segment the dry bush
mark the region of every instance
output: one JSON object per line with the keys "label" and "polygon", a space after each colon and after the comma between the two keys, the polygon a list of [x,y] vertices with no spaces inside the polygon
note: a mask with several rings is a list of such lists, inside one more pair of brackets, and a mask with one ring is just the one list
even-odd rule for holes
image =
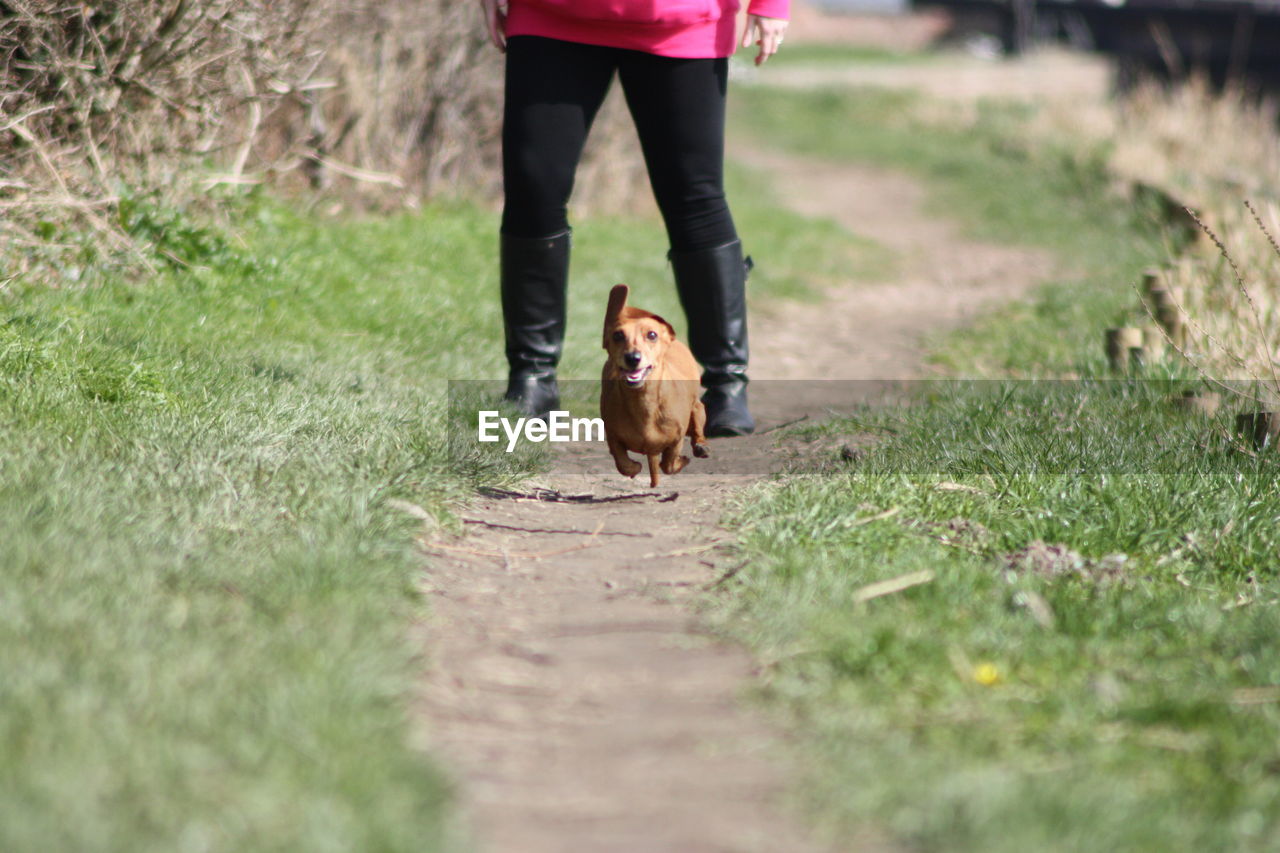
{"label": "dry bush", "polygon": [[285,96],[310,74],[323,56],[310,42],[322,15],[311,0],[142,0],[97,4],[15,1],[0,3],[0,113],[6,138],[0,139],[9,189],[52,186],[69,193],[105,186],[122,177],[153,182],[169,180],[180,163],[173,155],[220,155],[256,129],[231,119],[233,111],[251,104],[261,107]]}
{"label": "dry bush", "polygon": [[422,2],[356,2],[325,2],[326,12],[308,44],[323,57],[312,77],[266,116],[253,148],[254,179],[301,170],[315,188],[351,181],[361,184],[430,193],[442,186],[472,185],[496,170],[501,88],[500,62],[481,32],[474,3]]}
{"label": "dry bush", "polygon": [[[1216,379],[1244,380],[1260,394],[1280,400],[1280,276],[1275,274],[1280,254],[1268,236],[1280,233],[1280,114],[1275,103],[1236,89],[1219,90],[1198,78],[1176,87],[1148,81],[1117,100],[1046,104],[1025,129],[1028,149],[1063,145],[1084,159],[1099,151],[1119,190],[1162,217],[1180,237],[1197,237],[1188,243],[1172,240],[1158,283],[1181,295],[1181,306],[1189,316],[1189,340],[1183,353],[1195,368]],[[1140,324],[1151,318],[1140,309],[1133,318]],[[1207,228],[1203,233],[1183,205]],[[1257,217],[1245,205],[1251,201]]]}
{"label": "dry bush", "polygon": [[1213,210],[1218,226],[1204,226],[1212,251],[1207,247],[1175,257],[1160,273],[1161,284],[1181,295],[1182,306],[1189,316],[1189,342],[1182,354],[1213,379],[1246,381],[1268,406],[1280,402],[1280,286],[1273,273],[1280,261],[1280,250],[1272,235],[1280,233],[1280,204],[1273,200],[1258,204],[1237,204]]}
{"label": "dry bush", "polygon": [[308,0],[277,2],[142,0],[97,4],[12,0],[0,3],[0,211],[5,263],[9,276],[80,268],[64,261],[68,253],[84,254],[86,229],[107,248],[128,254],[133,245],[117,219],[115,207],[121,185],[180,187],[182,164],[192,157],[235,159],[227,153],[244,134],[227,117],[240,105],[252,104],[256,114],[267,95],[290,89],[308,59],[306,27],[314,20]]}
{"label": "dry bush", "polygon": [[1280,280],[1274,274],[1280,255],[1270,235],[1280,233],[1280,129],[1274,104],[1233,91],[1215,92],[1200,80],[1174,88],[1151,85],[1140,89],[1123,102],[1113,141],[1112,166],[1119,175],[1160,188],[1192,209],[1205,230],[1200,240],[1170,258],[1161,276],[1165,284],[1180,294],[1190,319],[1187,355],[1199,369],[1214,377],[1254,381],[1280,395]]}
{"label": "dry bush", "polygon": [[[474,2],[385,2],[364,1],[344,4],[325,24],[332,31],[313,40],[326,46],[324,61],[304,98],[296,99],[273,120],[258,149],[263,163],[278,162],[282,153],[292,151],[321,167],[305,169],[315,186],[345,179],[380,184],[427,195],[444,191],[497,199],[500,193],[499,139],[502,95],[502,58],[486,39]],[[626,210],[633,204],[644,170],[629,122],[618,98],[612,98],[601,114],[584,160],[576,203],[593,209]]]}
{"label": "dry bush", "polygon": [[[184,205],[213,184],[267,184],[324,189],[347,200],[397,204],[444,191],[497,198],[502,57],[486,43],[476,3],[439,0],[125,0],[88,4],[66,0],[9,0],[0,4],[0,241],[5,245],[0,276],[58,277],[84,262],[66,263],[67,252],[83,255],[86,229],[97,246],[128,255],[134,246],[118,214],[119,197],[157,192],[165,204]],[[581,206],[616,209],[632,206],[643,172],[628,122],[615,102],[603,113],[583,168]]]}
{"label": "dry bush", "polygon": [[1280,148],[1277,133],[1277,111],[1275,105],[1238,90],[1217,91],[1202,79],[1195,79],[1173,88],[1153,83],[1141,86],[1119,103],[1113,166],[1119,174],[1163,187],[1194,201],[1208,203],[1214,198],[1231,192],[1237,197],[1280,197]]}

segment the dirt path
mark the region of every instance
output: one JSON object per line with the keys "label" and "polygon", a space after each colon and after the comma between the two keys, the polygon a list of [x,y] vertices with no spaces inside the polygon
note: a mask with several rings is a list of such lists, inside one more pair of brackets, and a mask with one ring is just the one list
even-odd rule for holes
{"label": "dirt path", "polygon": [[825,217],[892,250],[898,259],[895,279],[830,289],[820,304],[784,303],[763,306],[769,329],[780,333],[753,336],[752,374],[755,379],[909,379],[928,375],[922,364],[921,338],[964,325],[993,305],[1015,300],[1034,284],[1047,278],[1052,268],[1047,254],[966,240],[955,222],[926,216],[924,187],[908,176],[875,168],[806,161],[776,152],[739,151],[738,160],[779,177],[775,190],[789,207],[808,216]]}
{"label": "dirt path", "polygon": [[[716,525],[730,491],[778,464],[768,432],[747,438],[712,441],[713,457],[660,484],[667,498],[609,499],[649,490],[616,474],[603,448],[564,453],[539,485],[567,494],[595,496],[590,503],[488,497],[466,510],[471,535],[461,540],[426,536],[425,582],[436,616],[425,640],[434,661],[421,695],[423,727],[435,753],[451,764],[460,788],[462,834],[489,853],[787,851],[876,848],[870,836],[830,848],[808,837],[796,813],[781,800],[790,773],[773,731],[740,701],[754,674],[750,655],[706,636],[688,603],[731,567],[714,547],[728,535]],[[802,212],[830,217],[902,254],[898,280],[834,288],[822,304],[760,305],[753,341],[753,376],[772,379],[907,377],[921,374],[920,335],[958,325],[986,302],[1011,299],[1043,277],[1048,263],[1035,253],[969,242],[953,226],[922,213],[922,191],[909,178],[856,167],[822,165],[754,152],[744,158],[777,174],[785,200]],[[785,399],[764,390],[789,384],[760,382],[753,403],[763,431],[808,410],[818,414],[833,401]]]}
{"label": "dirt path", "polygon": [[769,86],[807,90],[825,86],[852,86],[911,90],[947,101],[973,102],[985,98],[1043,103],[1047,100],[1060,100],[1078,104],[1082,101],[1099,102],[1107,97],[1113,83],[1113,69],[1104,57],[1047,48],[1017,59],[996,61],[964,56],[949,56],[943,61],[795,65],[769,69],[767,73],[745,68],[742,73],[745,78],[766,79]]}

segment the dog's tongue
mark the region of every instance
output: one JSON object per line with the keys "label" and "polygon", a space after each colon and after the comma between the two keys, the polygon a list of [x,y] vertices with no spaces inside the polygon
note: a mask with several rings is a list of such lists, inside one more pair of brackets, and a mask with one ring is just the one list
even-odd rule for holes
{"label": "dog's tongue", "polygon": [[628,381],[633,382],[639,381],[645,373],[645,369],[642,368],[627,374]]}

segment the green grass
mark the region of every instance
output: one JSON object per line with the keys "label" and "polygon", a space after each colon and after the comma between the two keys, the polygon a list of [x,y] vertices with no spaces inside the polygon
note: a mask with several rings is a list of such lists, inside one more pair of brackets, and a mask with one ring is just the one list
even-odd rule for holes
{"label": "green grass", "polygon": [[[1147,382],[1111,381],[1097,352],[1102,328],[1130,310],[1129,281],[1160,252],[1160,234],[1144,216],[1111,197],[1096,152],[1025,150],[1019,143],[1017,111],[996,110],[998,120],[964,128],[925,120],[913,97],[874,92],[802,94],[754,90],[747,105],[766,138],[806,154],[900,167],[928,181],[936,208],[960,219],[974,235],[1048,248],[1072,270],[1024,307],[1003,311],[947,342],[940,359],[959,375],[1084,375],[1082,381],[935,384],[922,387],[912,407],[864,412],[795,433],[822,448],[843,435],[876,437],[867,457],[847,464],[830,453],[808,472],[756,487],[739,496],[730,520],[740,534],[741,584],[718,602],[725,630],[753,645],[767,666],[762,694],[797,733],[816,819],[839,828],[869,826],[912,849],[944,851],[1280,849],[1280,645],[1280,502],[1274,457],[1241,454],[1227,438],[1236,406],[1230,399],[1216,423],[1180,416],[1167,399],[1192,383],[1176,368],[1156,368]],[[927,570],[932,581],[859,604],[857,594],[871,583]],[[1057,575],[1027,570],[1022,551],[1038,541],[1053,546],[1066,569]]]}
{"label": "green grass", "polygon": [[[394,496],[434,508],[466,485],[452,476],[442,441],[439,382],[486,320],[470,300],[472,277],[481,275],[484,217],[454,210],[380,223],[322,225],[263,208],[253,241],[234,264],[137,283],[113,280],[83,291],[28,291],[5,305],[0,320],[0,561],[6,568],[0,603],[0,743],[0,847],[10,850],[341,849],[440,849],[446,784],[424,757],[408,746],[407,704],[423,650],[410,647],[406,626],[423,615],[414,582],[413,521],[386,506]],[[510,480],[526,470],[500,457],[480,467],[489,478]],[[452,304],[463,314],[456,326],[432,322],[437,310]]]}
{"label": "green grass", "polygon": [[[444,381],[502,375],[493,214],[456,204],[385,219],[330,222],[259,202],[235,208],[239,240],[140,201],[128,211],[134,235],[156,243],[158,274],[140,282],[76,272],[95,287],[60,290],[17,287],[0,306],[0,473],[0,849],[430,850],[443,848],[449,785],[424,753],[408,706],[427,651],[412,644],[412,626],[429,615],[415,586],[417,522],[392,508],[390,498],[415,502],[449,525],[449,509],[478,483],[511,483],[539,465],[537,457],[450,458],[444,425]],[[901,167],[929,182],[937,211],[957,217],[976,236],[1042,247],[1066,260],[1068,272],[1026,307],[1007,310],[949,342],[941,360],[959,374],[1086,375],[1072,385],[936,386],[912,408],[862,412],[800,436],[879,435],[870,456],[850,466],[823,456],[811,471],[743,493],[733,512],[747,566],[724,606],[725,629],[751,642],[767,663],[766,696],[795,726],[819,817],[845,828],[868,823],[920,850],[1274,850],[1280,794],[1280,702],[1259,688],[1280,684],[1275,462],[1232,451],[1217,428],[1175,417],[1163,401],[1186,381],[1172,370],[1150,385],[1101,382],[1097,337],[1133,303],[1129,282],[1159,253],[1159,230],[1110,196],[1101,151],[1027,150],[1017,109],[991,106],[976,125],[928,121],[912,96],[870,92],[787,94],[738,87],[735,129],[812,156]],[[577,228],[565,376],[596,376],[604,294],[619,279],[632,284],[637,302],[682,325],[657,222],[595,218]],[[752,293],[810,297],[814,284],[882,273],[894,260],[867,242],[778,211],[758,175],[735,170],[730,193],[744,242],[757,261]],[[1118,578],[1008,572],[1009,555],[1038,540],[1072,549],[1085,570],[1119,565]],[[932,582],[861,604],[852,598],[869,583],[927,568]]]}
{"label": "green grass", "polygon": [[[133,235],[151,247],[157,273],[128,281],[93,261],[65,274],[90,286],[50,289],[15,283],[0,307],[0,756],[0,850],[434,850],[443,848],[449,784],[422,751],[423,733],[408,711],[428,654],[411,628],[429,614],[415,582],[423,563],[412,543],[422,524],[394,508],[391,498],[419,504],[443,524],[476,483],[509,484],[537,468],[537,456],[451,457],[445,427],[445,381],[504,375],[497,291],[496,216],[467,205],[442,203],[417,214],[339,222],[301,214],[267,201],[227,202],[232,231],[219,230],[143,196],[120,211]],[[577,228],[565,376],[598,376],[599,330],[607,289],[619,279],[633,283],[638,301],[681,322],[658,221],[595,218]],[[757,252],[756,293],[795,292],[869,248],[834,229],[778,213],[751,174],[735,172],[735,202],[747,243],[766,228],[785,239],[776,253]]]}
{"label": "green grass", "polygon": [[[935,54],[907,50],[898,51],[879,47],[836,43],[803,43],[789,44],[769,60],[768,68],[859,65],[880,65],[924,64],[937,61],[939,57]],[[755,53],[748,49],[742,55],[753,59]]]}
{"label": "green grass", "polygon": [[[803,733],[817,801],[840,822],[878,824],[923,850],[1272,850],[1280,827],[1280,692],[1252,705],[1247,688],[1280,686],[1280,579],[1280,504],[1274,459],[1253,459],[1206,435],[1205,424],[1173,414],[1165,402],[1169,387],[1104,382],[941,386],[917,409],[869,413],[822,430],[886,436],[862,462],[751,489],[740,498],[734,521],[750,569],[730,606],[739,618],[730,624],[771,664],[766,692]],[[1118,570],[1117,580],[1068,571],[1056,578],[1016,569],[1016,552],[1037,541],[1069,547],[1088,571]],[[853,594],[868,584],[924,569],[935,574],[927,585],[858,605]],[[1000,683],[984,687],[974,676],[982,663],[996,667]],[[1025,600],[1037,595],[1052,615],[1043,622]]]}
{"label": "green grass", "polygon": [[1033,108],[996,102],[984,103],[970,120],[947,119],[922,96],[910,92],[873,89],[834,89],[805,93],[740,86],[732,117],[733,132],[804,155],[834,162],[851,161],[902,170],[923,180],[929,189],[929,210],[956,221],[971,238],[1046,249],[1059,259],[1063,271],[1031,302],[1009,308],[972,328],[958,351],[955,339],[938,348],[937,359],[952,370],[974,375],[1042,376],[1077,370],[1101,352],[1101,330],[1130,315],[1141,270],[1163,251],[1165,237],[1148,210],[1118,203],[1106,167],[1106,147],[1087,147],[1064,140],[1060,145],[1029,148],[1021,131]]}

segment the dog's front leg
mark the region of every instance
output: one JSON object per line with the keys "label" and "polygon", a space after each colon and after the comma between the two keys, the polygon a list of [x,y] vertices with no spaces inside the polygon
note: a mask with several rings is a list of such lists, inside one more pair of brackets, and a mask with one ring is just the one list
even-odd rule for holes
{"label": "dog's front leg", "polygon": [[619,473],[633,479],[642,469],[642,464],[630,458],[624,445],[613,435],[606,432],[606,442],[609,450],[614,459],[616,467]]}
{"label": "dog's front leg", "polygon": [[657,488],[659,481],[659,473],[662,457],[662,453],[652,453],[647,454],[650,477],[650,488]]}

